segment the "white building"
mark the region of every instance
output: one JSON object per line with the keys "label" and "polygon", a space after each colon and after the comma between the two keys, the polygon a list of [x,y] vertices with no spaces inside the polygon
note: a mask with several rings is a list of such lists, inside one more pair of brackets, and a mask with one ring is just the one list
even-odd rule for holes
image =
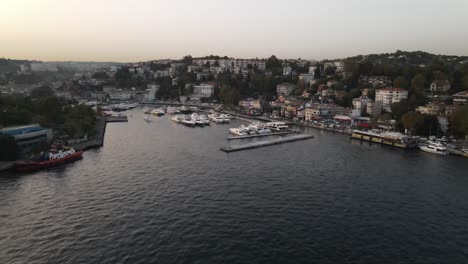
{"label": "white building", "polygon": [[367,102],[366,109],[366,113],[371,115],[374,116],[378,116],[381,114],[382,108],[382,103],[380,102],[375,102],[371,100],[368,100]]}
{"label": "white building", "polygon": [[292,70],[291,66],[287,65],[288,66],[284,66],[283,69],[283,76],[287,76],[292,74]]}
{"label": "white building", "polygon": [[296,87],[294,84],[288,83],[277,84],[277,95],[279,96],[283,95],[284,96],[289,96],[291,93]]}
{"label": "white building", "polygon": [[207,98],[211,97],[214,93],[214,85],[212,84],[203,84],[199,85],[195,85],[194,88],[194,97],[203,98]]}
{"label": "white building", "polygon": [[367,110],[367,105],[369,100],[370,101],[366,96],[362,96],[358,98],[354,98],[352,102],[353,106],[353,108],[358,110],[362,113]]}
{"label": "white building", "polygon": [[435,80],[437,81],[433,81],[430,86],[430,91],[433,92],[447,92],[450,88],[451,86],[449,81],[447,80]]}
{"label": "white building", "polygon": [[386,111],[390,111],[391,109],[390,108],[391,104],[399,102],[404,99],[408,99],[408,91],[404,89],[400,88],[381,88],[383,89],[378,89],[376,90],[375,101],[378,102],[382,102],[382,106]]}
{"label": "white building", "polygon": [[300,74],[299,76],[299,80],[305,81],[303,82],[307,85],[310,85],[314,79],[314,73],[306,73],[304,74]]}
{"label": "white building", "polygon": [[310,66],[309,69],[309,73],[311,74],[315,74],[315,72],[317,68],[316,66]]}
{"label": "white building", "polygon": [[148,92],[146,96],[146,100],[150,101],[154,101],[156,97],[156,93],[157,93],[160,87],[159,85],[153,84],[149,84],[147,85],[148,89],[147,90]]}

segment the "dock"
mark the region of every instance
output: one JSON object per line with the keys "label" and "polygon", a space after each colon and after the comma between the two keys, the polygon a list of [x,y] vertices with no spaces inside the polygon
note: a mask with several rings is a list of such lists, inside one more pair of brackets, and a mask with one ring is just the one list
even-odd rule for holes
{"label": "dock", "polygon": [[226,147],[222,147],[219,149],[227,153],[231,152],[244,150],[262,147],[273,145],[302,140],[313,138],[314,136],[310,135],[302,134],[301,135],[297,135],[278,139],[253,142],[241,145],[235,145]]}
{"label": "dock", "polygon": [[128,117],[126,116],[110,116],[106,117],[106,119],[107,124],[108,123],[115,122],[128,122]]}
{"label": "dock", "polygon": [[257,134],[241,136],[233,136],[225,138],[228,140],[244,139],[260,137],[273,136],[280,135],[284,135],[296,133],[300,133],[300,131],[290,130],[289,131],[277,132],[273,133],[261,134]]}

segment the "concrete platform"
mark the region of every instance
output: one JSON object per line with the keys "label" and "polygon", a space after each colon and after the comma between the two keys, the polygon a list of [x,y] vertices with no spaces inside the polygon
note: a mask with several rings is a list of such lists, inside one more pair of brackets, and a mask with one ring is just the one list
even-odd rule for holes
{"label": "concrete platform", "polygon": [[228,140],[243,139],[261,137],[271,136],[280,135],[284,135],[296,133],[300,133],[300,131],[289,130],[289,131],[280,132],[276,132],[267,134],[258,134],[242,136],[235,136],[227,137],[226,139]]}
{"label": "concrete platform", "polygon": [[222,147],[219,149],[225,152],[231,152],[244,150],[262,147],[279,144],[290,142],[312,138],[315,137],[311,135],[301,134],[302,135],[297,135],[278,139],[261,141],[249,143],[241,145],[235,145],[226,147]]}

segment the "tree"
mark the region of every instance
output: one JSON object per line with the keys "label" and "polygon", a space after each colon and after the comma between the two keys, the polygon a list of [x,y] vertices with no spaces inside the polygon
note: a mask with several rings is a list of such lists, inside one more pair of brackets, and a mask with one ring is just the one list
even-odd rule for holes
{"label": "tree", "polygon": [[391,111],[394,118],[398,120],[406,113],[411,110],[410,106],[407,100],[405,99],[404,99],[399,102],[391,104]]}
{"label": "tree", "polygon": [[34,97],[44,97],[53,96],[54,94],[53,90],[50,87],[46,86],[39,86],[41,87],[34,88],[31,92],[31,96]]}
{"label": "tree", "polygon": [[460,137],[467,136],[468,134],[468,105],[464,105],[466,106],[460,107],[452,114],[452,115],[450,119],[451,123],[450,128],[451,131],[455,136]]}
{"label": "tree", "polygon": [[418,74],[414,76],[411,81],[411,90],[416,91],[424,91],[425,89],[426,83],[426,79],[423,74]]}
{"label": "tree", "polygon": [[191,65],[193,63],[193,59],[191,55],[188,55],[184,56],[182,60],[183,60],[183,62],[187,65]]}
{"label": "tree", "polygon": [[401,121],[405,129],[408,129],[412,134],[418,128],[420,127],[423,122],[423,119],[420,114],[412,111],[406,113],[402,116]]}
{"label": "tree", "polygon": [[300,96],[304,91],[306,87],[304,81],[305,80],[298,80],[297,85],[297,87],[295,91],[295,95]]}
{"label": "tree", "polygon": [[443,72],[439,70],[435,71],[433,71],[432,75],[432,79],[435,80],[447,80],[447,75]]}
{"label": "tree", "polygon": [[394,87],[400,88],[404,88],[404,89],[408,88],[408,81],[405,77],[401,76],[398,76],[398,77],[394,79],[393,84]]}
{"label": "tree", "polygon": [[461,80],[461,88],[464,90],[468,90],[468,75],[464,76]]}
{"label": "tree", "polygon": [[0,134],[0,161],[12,161],[18,159],[20,152],[19,147],[16,142],[14,138],[14,137],[11,136],[6,134]]}
{"label": "tree", "polygon": [[269,57],[266,62],[266,67],[269,69],[278,68],[276,67],[281,67],[281,64],[277,57],[274,55],[273,55]]}

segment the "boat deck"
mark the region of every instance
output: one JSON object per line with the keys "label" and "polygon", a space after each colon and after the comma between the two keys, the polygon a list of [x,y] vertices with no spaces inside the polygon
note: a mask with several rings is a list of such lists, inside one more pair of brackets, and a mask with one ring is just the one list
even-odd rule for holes
{"label": "boat deck", "polygon": [[253,142],[241,145],[236,145],[225,147],[221,147],[220,149],[225,152],[231,152],[244,150],[262,147],[279,144],[283,143],[290,142],[312,138],[315,137],[311,135],[301,134],[302,135],[298,135],[286,137],[278,139]]}

